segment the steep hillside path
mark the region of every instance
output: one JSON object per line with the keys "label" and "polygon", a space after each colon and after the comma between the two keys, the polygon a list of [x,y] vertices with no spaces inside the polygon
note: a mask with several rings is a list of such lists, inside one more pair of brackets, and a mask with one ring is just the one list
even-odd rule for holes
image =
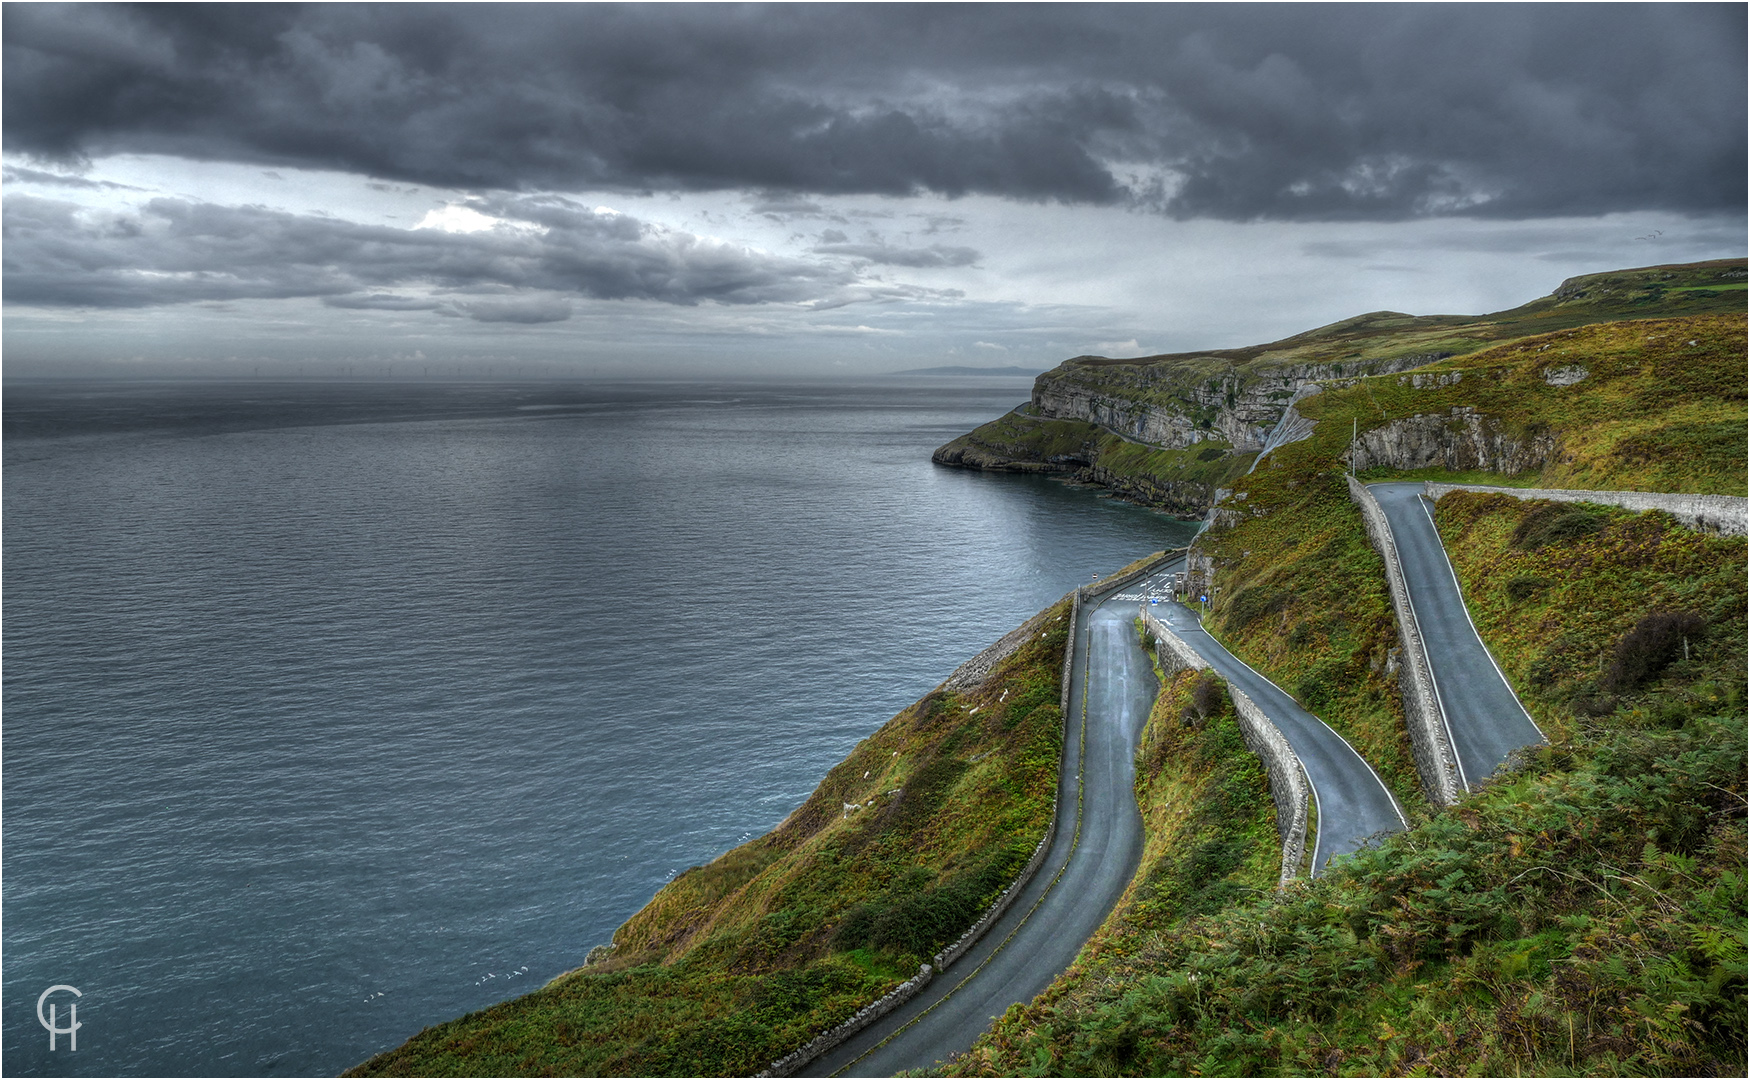
{"label": "steep hillside path", "polygon": [[[1249,696],[1280,730],[1301,761],[1315,797],[1318,814],[1312,861],[1314,875],[1322,871],[1333,857],[1356,850],[1375,834],[1400,831],[1407,826],[1403,813],[1381,778],[1350,744],[1316,716],[1300,706],[1292,697],[1233,655],[1201,627],[1197,614],[1179,603],[1163,602],[1152,604],[1151,611],[1223,678]],[[1146,590],[1130,590],[1137,601],[1148,602],[1170,594],[1170,575],[1152,577]]]}
{"label": "steep hillside path", "polygon": [[1046,859],[1021,896],[972,949],[944,970],[917,997],[800,1070],[800,1075],[890,1076],[898,1071],[925,1068],[967,1049],[1011,1004],[1031,1000],[1072,963],[1085,942],[1102,924],[1136,872],[1142,852],[1142,825],[1133,790],[1134,753],[1159,686],[1134,628],[1136,601],[1110,597],[1084,605],[1075,640],[1071,671],[1071,709],[1060,776],[1058,829]]}
{"label": "steep hillside path", "polygon": [[1440,712],[1459,765],[1460,780],[1466,790],[1475,790],[1518,748],[1547,741],[1520,702],[1474,628],[1436,527],[1420,481],[1368,484],[1383,511],[1399,554],[1413,615],[1420,630]]}

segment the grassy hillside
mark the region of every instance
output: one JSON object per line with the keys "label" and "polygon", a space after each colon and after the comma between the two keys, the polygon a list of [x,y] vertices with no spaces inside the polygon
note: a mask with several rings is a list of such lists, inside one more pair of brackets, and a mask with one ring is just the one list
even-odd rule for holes
{"label": "grassy hillside", "polygon": [[[1543,433],[1557,448],[1545,467],[1512,478],[1481,472],[1454,478],[1533,486],[1691,491],[1742,495],[1745,491],[1745,319],[1741,316],[1701,316],[1683,319],[1609,324],[1530,338],[1427,369],[1434,378],[1397,374],[1364,378],[1306,399],[1297,408],[1318,424],[1310,438],[1273,451],[1256,471],[1236,481],[1233,508],[1199,543],[1216,568],[1212,627],[1228,646],[1347,737],[1408,805],[1421,801],[1396,686],[1397,646],[1381,563],[1367,542],[1339,471],[1354,430],[1366,435],[1408,417],[1472,407],[1512,437]],[[1584,363],[1592,374],[1574,385],[1549,386],[1544,370]],[[1451,476],[1438,468],[1406,473],[1380,469],[1373,476]],[[1440,376],[1460,375],[1459,382],[1440,386]]]}
{"label": "grassy hillside", "polygon": [[1706,315],[1560,329],[1403,372],[1335,381],[1297,408],[1317,423],[1310,438],[1279,448],[1244,478],[1199,544],[1215,577],[1210,627],[1232,649],[1333,724],[1376,766],[1411,810],[1411,830],[1283,892],[1237,895],[1213,910],[1127,910],[1085,951],[1083,962],[1028,1007],[1016,1007],[949,1073],[969,1075],[1651,1074],[1741,1075],[1746,1065],[1746,541],[1701,535],[1668,517],[1454,492],[1436,514],[1480,631],[1551,741],[1444,814],[1418,798],[1395,682],[1398,649],[1380,564],[1349,501],[1340,468],[1353,437],[1433,414],[1436,439],[1469,408],[1496,441],[1554,448],[1517,477],[1484,472],[1463,479],[1533,485],[1745,493],[1745,318]]}
{"label": "grassy hillside", "polygon": [[[1454,407],[1472,408],[1506,436],[1524,441],[1542,435],[1556,444],[1548,463],[1513,478],[1521,486],[1745,495],[1746,335],[1743,315],[1717,315],[1597,325],[1535,337],[1420,369],[1455,381],[1451,385],[1415,387],[1415,376],[1398,375],[1361,380],[1364,402],[1352,390],[1308,398],[1298,408],[1308,418],[1335,420],[1317,435],[1327,446],[1350,435],[1342,421],[1356,420],[1362,433],[1412,415],[1449,414]],[[1581,382],[1562,386],[1549,380],[1585,371]]]}
{"label": "grassy hillside", "polygon": [[[1375,312],[1348,319],[1273,342],[1249,347],[1120,359],[1080,357],[1065,363],[1084,368],[1143,367],[1194,365],[1201,360],[1224,361],[1247,374],[1289,364],[1350,364],[1352,375],[1379,361],[1406,355],[1461,355],[1517,338],[1602,322],[1715,313],[1742,314],[1746,308],[1746,260],[1741,258],[1612,271],[1567,279],[1551,294],[1515,308],[1479,316],[1449,315],[1414,316],[1395,312]],[[1219,371],[1206,365],[1185,368],[1193,380]]]}
{"label": "grassy hillside", "polygon": [[[1746,1064],[1745,541],[1697,535],[1657,512],[1641,515],[1456,493],[1441,500],[1437,519],[1458,565],[1479,629],[1552,741],[1450,813],[1415,810],[1412,830],[1346,861],[1325,877],[1278,893],[1241,896],[1208,913],[1132,911],[1107,929],[1079,966],[1029,1006],[1012,1008],[951,1075],[1742,1075]],[[1315,543],[1267,549],[1289,529],[1314,534],[1317,512],[1336,515],[1331,496],[1308,477],[1270,493],[1269,513],[1231,529],[1231,541],[1251,544],[1254,579],[1304,555]],[[1282,642],[1280,670],[1330,650]],[[1287,602],[1288,625],[1313,615]],[[1232,565],[1222,575],[1233,587],[1243,581]]]}

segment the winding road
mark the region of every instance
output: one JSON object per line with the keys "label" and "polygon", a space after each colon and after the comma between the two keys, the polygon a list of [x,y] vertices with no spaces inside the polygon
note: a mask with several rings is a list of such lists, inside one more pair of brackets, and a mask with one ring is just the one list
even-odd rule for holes
{"label": "winding road", "polygon": [[[1071,713],[1060,775],[1058,828],[1046,859],[1020,897],[972,949],[941,973],[917,997],[801,1070],[803,1075],[883,1076],[930,1066],[966,1049],[1012,1004],[1031,1000],[1067,968],[1122,895],[1141,861],[1142,826],[1133,791],[1134,751],[1159,686],[1133,626],[1140,605],[1145,604],[1218,674],[1248,695],[1279,728],[1304,766],[1317,806],[1313,873],[1380,834],[1405,828],[1404,814],[1378,775],[1342,737],[1205,633],[1195,612],[1170,600],[1172,576],[1185,565],[1182,558],[1156,568],[1148,577],[1084,605],[1076,632],[1071,668]],[[1418,482],[1371,484],[1393,534],[1434,679],[1439,704],[1467,790],[1489,777],[1514,749],[1545,741],[1476,633]]]}
{"label": "winding road", "polygon": [[1466,790],[1476,790],[1516,749],[1546,741],[1507,682],[1498,665],[1481,640],[1468,613],[1457,580],[1432,518],[1430,505],[1422,496],[1422,482],[1368,484],[1384,513],[1397,547],[1414,616],[1422,636],[1439,708],[1459,765],[1460,780]]}
{"label": "winding road", "polygon": [[[1164,594],[1183,559],[1164,564],[1147,578],[1083,606],[1071,667],[1071,713],[1060,777],[1059,804],[1064,810],[1048,857],[1021,896],[969,952],[938,975],[920,995],[804,1068],[800,1075],[882,1076],[930,1066],[966,1049],[1012,1004],[1031,1000],[1072,963],[1086,941],[1106,919],[1137,870],[1142,850],[1142,825],[1133,790],[1135,748],[1158,690],[1151,660],[1140,645],[1134,622],[1141,603]],[[1403,828],[1401,814],[1381,781],[1346,742],[1196,627],[1191,612],[1175,606],[1173,626],[1218,672],[1242,688],[1282,728],[1303,760],[1319,801],[1320,822],[1313,864],[1322,870],[1331,857],[1353,850],[1375,833]]]}
{"label": "winding road", "polygon": [[1140,647],[1134,627],[1136,604],[1108,598],[1083,605],[1071,662],[1071,712],[1060,775],[1058,828],[1045,861],[1022,895],[972,949],[942,972],[916,998],[804,1068],[799,1075],[883,1076],[928,1066],[966,1049],[1012,1004],[1031,1000],[1070,964],[1122,895],[1140,862],[1143,829],[1132,786],[1135,749],[1158,689],[1150,660]]}
{"label": "winding road", "polygon": [[[1203,629],[1196,613],[1180,603],[1160,602],[1152,605],[1154,613],[1222,678],[1245,693],[1275,723],[1302,762],[1316,802],[1318,816],[1312,862],[1315,877],[1337,856],[1355,851],[1376,834],[1402,830],[1408,822],[1382,779],[1351,745],[1315,715],[1300,706],[1293,698],[1231,653]],[[1132,590],[1133,602],[1148,602],[1170,594],[1171,573],[1150,579],[1145,590]]]}

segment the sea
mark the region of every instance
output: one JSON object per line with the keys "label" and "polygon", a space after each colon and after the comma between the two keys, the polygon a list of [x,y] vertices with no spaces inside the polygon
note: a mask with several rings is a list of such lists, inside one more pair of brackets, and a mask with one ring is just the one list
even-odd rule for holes
{"label": "sea", "polygon": [[861,740],[978,651],[1077,585],[1193,535],[1192,524],[1055,480],[936,467],[932,449],[1027,400],[1026,379],[914,379],[852,383],[16,383],[4,386],[0,741],[0,1065],[8,1075],[332,1075],[434,1024],[532,990],[576,965],[671,877],[773,827]]}

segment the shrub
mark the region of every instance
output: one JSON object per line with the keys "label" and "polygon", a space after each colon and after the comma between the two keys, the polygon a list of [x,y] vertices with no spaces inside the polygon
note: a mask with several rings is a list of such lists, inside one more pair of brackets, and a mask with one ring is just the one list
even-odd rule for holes
{"label": "shrub", "polygon": [[1548,579],[1532,574],[1519,574],[1507,581],[1504,586],[1504,591],[1510,600],[1517,602],[1526,600],[1551,584]]}
{"label": "shrub", "polygon": [[1537,550],[1554,543],[1564,543],[1595,534],[1602,529],[1607,517],[1606,512],[1580,504],[1547,503],[1537,507],[1521,519],[1513,534],[1512,545],[1523,550]]}
{"label": "shrub", "polygon": [[891,954],[925,958],[960,935],[975,921],[989,896],[1007,884],[1018,864],[1014,852],[998,852],[973,869],[964,871],[939,884],[932,884],[934,872],[918,867],[895,881],[882,898],[857,905],[848,911],[832,937],[833,949],[843,952],[866,946]]}
{"label": "shrub", "polygon": [[1207,674],[1202,674],[1191,689],[1192,706],[1196,711],[1199,717],[1205,719],[1226,712],[1227,698],[1221,681]]}
{"label": "shrub", "polygon": [[1614,712],[1618,705],[1617,700],[1613,697],[1582,692],[1572,699],[1570,705],[1571,710],[1579,715],[1595,717],[1607,716]]}
{"label": "shrub", "polygon": [[1605,689],[1618,692],[1632,690],[1651,681],[1684,652],[1688,640],[1700,638],[1706,630],[1706,623],[1699,615],[1688,612],[1653,612],[1644,617],[1616,643],[1608,666],[1599,684]]}

